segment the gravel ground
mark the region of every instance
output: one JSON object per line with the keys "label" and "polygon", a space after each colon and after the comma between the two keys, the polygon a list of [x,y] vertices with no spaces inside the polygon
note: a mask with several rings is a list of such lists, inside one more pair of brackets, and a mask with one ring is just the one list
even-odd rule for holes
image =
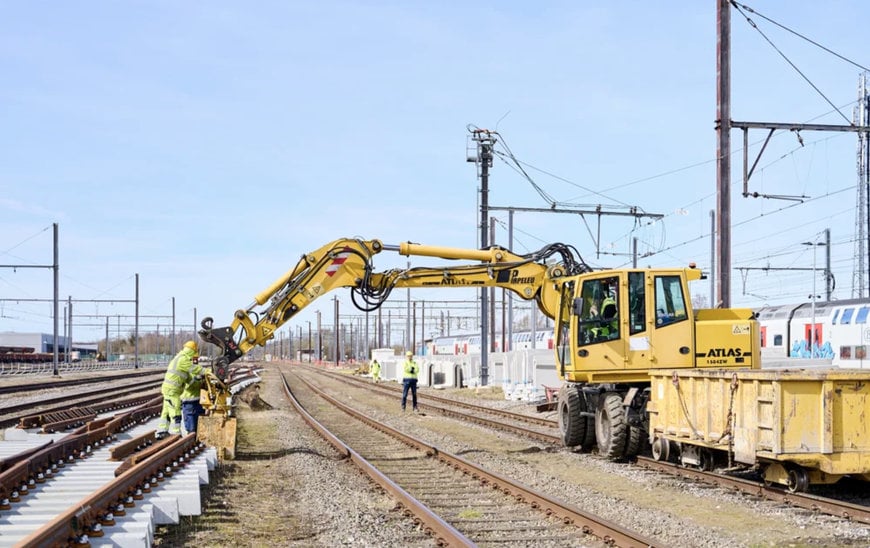
{"label": "gravel ground", "polygon": [[259,411],[243,408],[239,410],[239,431],[236,460],[223,465],[206,490],[203,516],[187,520],[179,526],[159,528],[156,546],[325,546],[389,546],[428,547],[436,545],[395,502],[306,425],[286,400],[276,373],[267,371],[261,384],[260,397],[275,408]]}
{"label": "gravel ground", "polygon": [[[318,381],[343,397],[345,402],[433,444],[535,488],[659,540],[664,546],[713,547],[799,547],[870,546],[870,527],[778,505],[600,459],[595,456],[552,447],[434,415],[402,414],[395,396],[381,396],[332,381]],[[162,528],[158,545],[253,546],[425,546],[434,545],[402,511],[400,507],[316,435],[312,433],[285,401],[276,373],[271,367],[262,374],[261,397],[275,408],[267,411],[240,410],[238,459],[225,465],[211,483],[203,516],[185,521],[180,527]],[[530,406],[500,399],[494,390],[477,393],[466,390],[455,393],[438,390],[438,395],[465,399],[527,413]]]}

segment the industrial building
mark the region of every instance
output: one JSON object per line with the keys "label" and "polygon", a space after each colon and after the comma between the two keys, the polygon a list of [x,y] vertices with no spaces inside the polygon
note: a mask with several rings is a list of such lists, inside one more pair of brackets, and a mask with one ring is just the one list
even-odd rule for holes
{"label": "industrial building", "polygon": [[[30,352],[41,353],[54,353],[54,335],[43,333],[0,332],[0,347],[33,349]],[[69,342],[69,337],[58,335],[57,339],[58,349],[58,353],[66,353],[68,349],[73,352],[78,352],[82,358],[93,357],[97,355],[97,343],[81,343]]]}

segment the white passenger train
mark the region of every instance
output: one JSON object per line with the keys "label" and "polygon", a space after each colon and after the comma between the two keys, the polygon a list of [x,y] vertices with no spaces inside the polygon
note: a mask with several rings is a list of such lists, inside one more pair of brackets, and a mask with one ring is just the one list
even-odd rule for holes
{"label": "white passenger train", "polygon": [[770,306],[754,309],[760,325],[762,358],[772,359],[785,357],[831,359],[833,365],[844,368],[870,367],[867,357],[870,346],[870,324],[867,319],[870,314],[870,299],[857,299],[825,302],[816,300],[815,306],[810,302],[797,304]]}
{"label": "white passenger train", "polygon": [[[870,298],[834,301],[817,301],[814,308],[811,302],[770,306],[753,309],[760,325],[762,359],[800,358],[830,360],[832,365],[844,368],[870,368]],[[451,336],[435,337],[427,346],[427,353],[439,355],[463,355],[480,353],[480,334],[465,334]],[[507,350],[530,349],[532,332],[528,331],[513,332],[512,340]],[[554,330],[550,328],[537,330],[535,349],[554,349]],[[502,337],[496,333],[494,344],[495,351],[501,351]],[[815,341],[812,336],[813,313],[815,316]]]}
{"label": "white passenger train", "polygon": [[[457,355],[480,354],[481,348],[481,338],[479,334],[465,334],[460,335],[435,337],[427,346],[427,350],[430,354],[439,355]],[[521,331],[512,333],[511,341],[507,346],[506,350],[532,349],[532,331]],[[536,330],[535,335],[535,341],[534,348],[539,349],[553,349],[554,341],[554,332],[552,328]],[[494,350],[501,353],[502,336],[499,332],[494,339],[493,344]]]}

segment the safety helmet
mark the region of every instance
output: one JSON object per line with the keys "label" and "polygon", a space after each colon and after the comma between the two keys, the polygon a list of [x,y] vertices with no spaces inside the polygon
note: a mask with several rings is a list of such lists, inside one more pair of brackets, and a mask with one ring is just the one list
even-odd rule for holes
{"label": "safety helmet", "polygon": [[198,346],[196,342],[192,340],[188,340],[190,341],[185,342],[183,346],[186,349],[191,349],[195,352],[198,352]]}
{"label": "safety helmet", "polygon": [[406,356],[410,357],[413,356],[413,352],[409,351],[407,351],[406,354]]}

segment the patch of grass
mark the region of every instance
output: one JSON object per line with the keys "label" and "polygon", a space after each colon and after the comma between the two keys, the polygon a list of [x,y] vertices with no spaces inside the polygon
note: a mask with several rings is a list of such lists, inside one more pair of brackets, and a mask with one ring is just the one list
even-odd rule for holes
{"label": "patch of grass", "polygon": [[500,386],[487,386],[483,387],[454,389],[448,389],[446,392],[470,399],[495,400],[504,400],[505,398],[503,390]]}
{"label": "patch of grass", "polygon": [[459,512],[458,517],[462,519],[470,519],[479,518],[483,515],[481,511],[474,509],[466,509]]}
{"label": "patch of grass", "polygon": [[[222,462],[211,474],[209,484],[202,486],[202,515],[194,517],[182,517],[178,525],[157,527],[154,546],[236,546],[241,537],[254,545],[268,545],[276,538],[290,539],[301,531],[311,531],[309,526],[300,523],[293,513],[292,505],[293,489],[289,482],[276,480],[286,477],[286,471],[281,468],[279,458],[258,458]],[[277,432],[279,422],[275,416],[276,411],[254,411],[240,407],[239,414],[236,457],[273,452],[278,455],[282,449]]]}

